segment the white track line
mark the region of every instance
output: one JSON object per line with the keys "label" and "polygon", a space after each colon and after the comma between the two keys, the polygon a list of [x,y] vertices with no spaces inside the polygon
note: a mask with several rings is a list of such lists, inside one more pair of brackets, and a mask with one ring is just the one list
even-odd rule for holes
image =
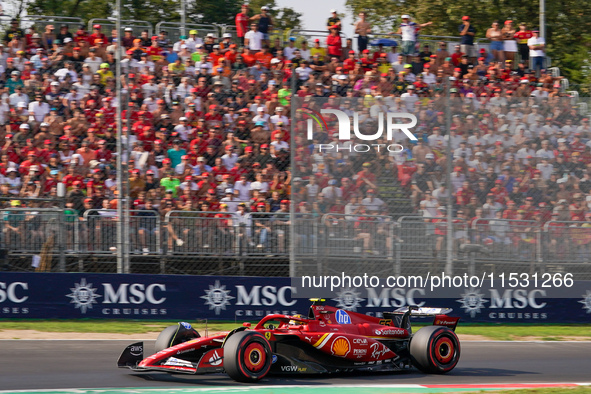
{"label": "white track line", "polygon": [[[493,344],[498,343],[509,343],[513,344],[518,343],[525,343],[548,344],[558,344],[573,343],[582,344],[591,343],[591,340],[577,341],[562,341],[558,340],[554,341],[532,340],[519,341],[519,340],[512,341],[506,340],[464,340],[460,342],[464,344],[475,343],[489,343]],[[138,341],[155,341],[155,339],[146,338],[112,339],[41,339],[23,339],[19,338],[15,339],[0,339],[0,343],[2,341],[72,341],[70,342],[79,341],[94,341],[125,341],[129,342]]]}
{"label": "white track line", "polygon": [[[152,391],[184,392],[233,391],[244,391],[260,389],[284,389],[293,388],[295,389],[321,387],[314,385],[261,385],[213,387],[193,388],[174,388],[166,387],[158,388],[152,387],[148,388],[132,387],[95,388],[81,389],[72,388],[58,389],[18,390],[0,390],[0,393],[36,393],[40,392],[83,393],[90,391],[99,393],[103,390],[119,390],[122,392],[135,392],[148,393]],[[331,388],[390,388],[394,389],[399,388],[439,388],[436,386],[455,386],[469,388],[474,387],[475,392],[481,390],[486,386],[498,386],[505,385],[517,387],[509,387],[506,389],[524,389],[528,386],[549,385],[567,385],[590,386],[591,382],[578,382],[580,383],[566,382],[508,383],[500,383],[457,384],[430,384],[426,385],[414,384],[342,384],[330,385]],[[498,388],[503,390],[506,388]]]}

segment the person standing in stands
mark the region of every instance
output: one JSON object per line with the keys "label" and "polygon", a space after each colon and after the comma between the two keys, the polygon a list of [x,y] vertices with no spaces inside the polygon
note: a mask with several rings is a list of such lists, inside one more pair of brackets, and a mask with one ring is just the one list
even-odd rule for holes
{"label": "person standing in stands", "polygon": [[527,40],[527,44],[530,50],[529,54],[531,59],[531,69],[536,73],[536,77],[540,77],[540,71],[546,67],[544,67],[545,55],[545,39],[539,36],[539,30],[532,30],[533,36]]}
{"label": "person standing in stands", "polygon": [[367,48],[368,42],[368,34],[372,32],[371,25],[365,20],[366,16],[365,12],[360,12],[359,17],[360,19],[354,24],[355,32],[358,36],[357,43],[358,48],[357,49],[358,53],[360,53]]}
{"label": "person standing in stands", "polygon": [[262,33],[265,46],[270,44],[269,37],[269,32],[273,27],[273,20],[269,12],[269,7],[263,6],[261,9],[261,14],[256,15],[249,19],[252,20],[258,21],[258,31]]}
{"label": "person standing in stands", "polygon": [[472,25],[470,22],[470,16],[462,16],[462,23],[458,29],[462,37],[461,40],[461,51],[470,58],[470,62],[475,65],[476,55],[476,49],[474,45],[474,37],[476,33],[476,29]]}
{"label": "person standing in stands", "polygon": [[528,40],[534,36],[531,31],[527,29],[527,25],[524,23],[520,23],[518,32],[516,32],[514,36],[517,41],[518,45],[519,52],[521,60],[524,63],[526,68],[529,68],[529,61],[530,49],[528,45]]}
{"label": "person standing in stands", "polygon": [[263,44],[264,46],[265,38],[264,40],[265,35],[258,30],[258,25],[252,22],[251,26],[251,30],[246,33],[244,38],[245,40],[245,47],[247,48],[254,54],[262,49]]}
{"label": "person standing in stands", "polygon": [[510,64],[505,66],[513,69],[515,66],[515,55],[518,50],[517,43],[515,39],[515,34],[516,32],[512,20],[506,20],[502,29],[502,34],[504,50],[505,59],[510,60]]}
{"label": "person standing in stands", "polygon": [[329,57],[335,57],[340,59],[342,54],[342,41],[337,28],[333,26],[330,30],[330,35],[328,36],[326,41],[328,49],[328,53]]}
{"label": "person standing in stands", "polygon": [[432,24],[432,22],[427,22],[422,24],[418,24],[411,20],[410,16],[405,14],[401,16],[402,22],[396,34],[400,34],[402,38],[401,55],[405,57],[405,63],[411,63],[411,57],[416,56],[417,50],[416,46],[417,44],[418,33],[421,28],[428,26]]}
{"label": "person standing in stands", "polygon": [[337,32],[340,32],[342,27],[341,19],[338,16],[336,9],[331,9],[331,16],[332,17],[328,18],[327,24],[327,28],[330,32],[333,28],[337,29]]}
{"label": "person standing in stands", "polygon": [[241,46],[244,46],[244,37],[247,31],[249,22],[248,11],[248,4],[243,4],[241,8],[241,12],[236,15],[235,20],[235,24],[237,33],[237,37],[241,40],[240,41]]}

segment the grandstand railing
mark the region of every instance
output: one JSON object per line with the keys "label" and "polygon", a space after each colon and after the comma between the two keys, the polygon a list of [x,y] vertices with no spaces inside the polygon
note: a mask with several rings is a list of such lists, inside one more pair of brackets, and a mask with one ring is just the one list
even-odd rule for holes
{"label": "grandstand railing", "polygon": [[[292,29],[287,32],[286,37],[296,37],[296,42],[300,42],[303,38],[308,42],[310,49],[313,45],[313,42],[310,40],[319,39],[322,47],[326,42],[326,38],[330,33],[326,30],[318,30],[296,29]],[[346,44],[346,39],[348,38],[346,34],[342,32],[338,33],[341,37],[343,46],[347,45]]]}
{"label": "grandstand railing", "polygon": [[551,221],[545,224],[541,233],[541,253],[543,253],[541,261],[547,264],[555,264],[559,265],[568,264],[588,264],[591,259],[591,222]]}
{"label": "grandstand railing", "polygon": [[[213,33],[217,38],[221,37],[222,31],[218,25],[208,24],[186,23],[184,26],[184,35],[188,36],[191,30],[198,30],[198,37],[204,37],[208,34]],[[162,21],[155,25],[155,32],[159,33],[162,31],[167,31],[168,37],[173,43],[179,40],[181,35],[183,35],[182,29],[183,25],[179,22],[168,22]]]}
{"label": "grandstand railing", "polygon": [[81,18],[73,17],[58,16],[48,15],[28,15],[22,18],[22,22],[25,24],[29,23],[33,24],[37,27],[37,31],[43,32],[46,26],[50,25],[54,25],[56,33],[59,32],[60,25],[67,25],[70,31],[74,32],[78,30],[79,26],[85,24]]}
{"label": "grandstand railing", "polygon": [[[385,215],[335,214],[316,215],[296,213],[294,221],[288,212],[248,213],[242,216],[222,212],[172,211],[163,216],[142,216],[146,210],[130,210],[129,256],[143,263],[150,262],[157,266],[157,272],[192,272],[207,266],[207,274],[226,273],[242,274],[256,267],[259,275],[273,275],[277,264],[287,265],[293,247],[299,263],[307,264],[321,274],[364,269],[370,264],[373,272],[384,274],[413,274],[441,268],[446,259],[447,221],[445,217],[402,216],[397,220]],[[471,224],[460,218],[452,218],[454,271],[512,270],[518,265],[544,272],[571,272],[589,277],[588,269],[591,253],[591,222],[551,221],[544,224],[531,220],[475,219]],[[5,255],[5,270],[31,269],[31,256],[39,256],[46,270],[64,272],[73,270],[91,272],[106,270],[112,273],[116,263],[116,235],[117,211],[109,209],[94,209],[86,211],[82,217],[68,209],[16,208],[1,210],[0,233],[0,247]],[[86,264],[96,258],[108,267]]]}
{"label": "grandstand railing", "polygon": [[[282,45],[286,39],[286,31],[279,29],[272,29],[269,33],[271,46],[275,38],[279,38]],[[222,35],[228,33],[232,35],[232,40],[237,40],[238,36],[237,35],[237,30],[235,25],[219,25]]]}
{"label": "grandstand railing", "polygon": [[[147,21],[137,20],[121,20],[121,26],[124,28],[132,28],[134,35],[139,36],[143,30],[148,30],[148,35],[152,36],[154,31],[151,23]],[[105,32],[105,28],[111,29],[115,29],[116,25],[115,19],[105,18],[107,19],[100,18],[97,18],[89,20],[88,25],[88,31],[93,31],[92,26],[99,23]]]}
{"label": "grandstand railing", "polygon": [[[78,222],[75,227],[77,243],[75,251],[79,253],[85,253],[93,255],[112,254],[117,249],[117,223],[119,219],[117,215],[117,210],[107,209],[91,209],[84,212],[83,220]],[[150,211],[142,210],[130,210],[129,227],[130,238],[128,240],[130,255],[156,255],[161,253],[161,241],[162,227],[159,213],[154,211],[155,216],[140,216]]]}

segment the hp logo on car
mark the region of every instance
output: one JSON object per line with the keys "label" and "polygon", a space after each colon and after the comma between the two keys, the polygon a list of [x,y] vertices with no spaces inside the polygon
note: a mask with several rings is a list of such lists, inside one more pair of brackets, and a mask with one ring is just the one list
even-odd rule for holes
{"label": "hp logo on car", "polygon": [[343,310],[337,310],[335,314],[336,319],[337,323],[342,324],[351,324],[351,319],[347,312]]}

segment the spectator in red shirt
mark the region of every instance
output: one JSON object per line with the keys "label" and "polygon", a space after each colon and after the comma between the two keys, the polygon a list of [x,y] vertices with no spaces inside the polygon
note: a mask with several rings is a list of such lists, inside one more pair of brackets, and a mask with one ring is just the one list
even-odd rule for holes
{"label": "spectator in red shirt", "polygon": [[236,28],[237,36],[240,40],[241,46],[244,46],[244,36],[248,30],[248,26],[250,19],[248,15],[248,4],[243,4],[241,8],[241,12],[236,15],[235,20],[235,24]]}
{"label": "spectator in red shirt", "polygon": [[342,41],[337,28],[334,27],[330,29],[330,33],[326,40],[326,42],[328,49],[328,57],[334,57],[340,59],[342,55]]}
{"label": "spectator in red shirt", "polygon": [[89,42],[90,46],[92,46],[96,45],[97,41],[98,40],[102,41],[102,45],[106,45],[107,41],[107,37],[101,31],[101,26],[100,24],[96,24],[94,25],[93,26],[93,32],[94,33],[89,36]]}
{"label": "spectator in red shirt", "polygon": [[456,44],[454,53],[451,56],[451,60],[453,64],[455,67],[459,66],[461,61],[462,57],[464,54],[465,53],[461,52],[461,48],[460,45],[457,45]]}

